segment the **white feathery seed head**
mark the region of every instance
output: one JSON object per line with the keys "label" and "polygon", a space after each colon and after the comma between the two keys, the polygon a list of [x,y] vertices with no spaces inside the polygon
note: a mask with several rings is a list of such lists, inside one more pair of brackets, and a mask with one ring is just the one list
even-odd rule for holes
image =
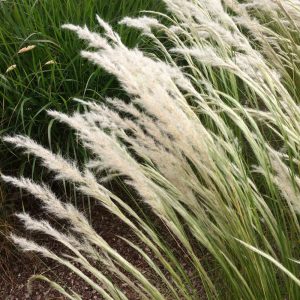
{"label": "white feathery seed head", "polygon": [[69,180],[73,182],[82,182],[82,177],[80,172],[76,166],[74,162],[68,161],[59,155],[53,153],[37,143],[28,137],[19,135],[13,136],[15,137],[5,136],[3,139],[4,141],[12,144],[16,147],[25,149],[25,152],[32,154],[37,157],[41,159],[43,165],[57,174],[57,179],[64,179]]}
{"label": "white feathery seed head", "polygon": [[135,18],[126,17],[119,22],[119,24],[134,28],[141,30],[144,34],[150,34],[152,30],[152,28],[158,28],[162,26],[156,18],[152,18],[145,16],[141,16],[143,17]]}

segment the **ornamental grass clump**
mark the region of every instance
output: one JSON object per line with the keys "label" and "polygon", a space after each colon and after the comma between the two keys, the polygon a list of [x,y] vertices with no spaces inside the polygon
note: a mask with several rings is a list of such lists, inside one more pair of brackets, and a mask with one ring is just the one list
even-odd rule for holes
{"label": "ornamental grass clump", "polygon": [[[104,299],[129,299],[124,290],[124,283],[139,299],[300,299],[299,241],[300,185],[299,169],[300,127],[299,89],[300,53],[300,4],[296,1],[221,1],[163,0],[170,13],[165,15],[149,11],[145,17],[122,19],[121,24],[136,28],[157,46],[157,54],[146,53],[137,48],[129,49],[122,43],[121,38],[106,22],[97,18],[104,31],[102,35],[80,26],[68,24],[63,27],[72,31],[88,43],[89,49],[81,52],[82,56],[115,76],[131,101],[111,98],[102,103],[79,101],[88,108],[83,112],[69,115],[49,110],[51,116],[74,129],[92,159],[82,168],[23,136],[5,137],[4,140],[38,157],[43,165],[56,174],[56,178],[74,183],[80,192],[99,201],[105,208],[124,222],[141,242],[151,250],[151,255],[143,247],[126,240],[128,247],[140,254],[158,279],[152,281],[143,271],[123,257],[93,229],[83,214],[70,204],[61,202],[46,185],[34,183],[30,179],[1,176],[5,181],[28,191],[39,199],[47,212],[69,224],[68,232],[60,232],[44,220],[36,220],[24,213],[17,215],[27,229],[44,233],[61,243],[67,252],[55,253],[32,241],[13,235],[12,240],[26,251],[35,251],[64,265],[80,277]],[[106,183],[115,178],[121,179],[136,195],[136,199],[145,205],[168,230],[171,240],[165,240],[154,225],[128,203],[108,189]],[[73,291],[52,282],[52,286],[72,300],[81,297]],[[179,247],[185,254],[190,269],[185,268],[173,247]],[[209,255],[200,258],[200,249]],[[201,293],[197,281],[202,283]]]}

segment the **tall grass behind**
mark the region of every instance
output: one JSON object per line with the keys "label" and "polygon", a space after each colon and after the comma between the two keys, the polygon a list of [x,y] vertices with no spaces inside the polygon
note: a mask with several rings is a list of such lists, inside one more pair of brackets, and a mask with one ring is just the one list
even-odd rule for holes
{"label": "tall grass behind", "polygon": [[[138,29],[156,45],[159,58],[144,52],[140,49],[126,47],[117,32],[101,18],[96,17],[103,31],[98,33],[81,26],[71,24],[63,25],[88,43],[90,49],[81,51],[83,57],[115,76],[131,101],[113,97],[100,104],[93,101],[77,100],[87,110],[69,114],[49,110],[51,116],[74,129],[86,150],[91,154],[90,160],[81,168],[76,162],[62,158],[25,136],[5,137],[5,141],[39,158],[42,164],[56,174],[56,178],[73,182],[79,191],[97,200],[107,209],[123,221],[152,253],[126,239],[127,245],[140,254],[159,279],[154,282],[137,266],[125,259],[93,229],[83,214],[70,204],[64,204],[46,185],[36,183],[29,179],[1,176],[5,181],[28,191],[40,199],[46,211],[69,224],[68,231],[58,231],[47,221],[34,219],[27,214],[18,214],[27,229],[47,234],[62,244],[68,252],[55,253],[36,243],[12,234],[12,239],[25,251],[35,251],[62,264],[76,274],[105,299],[128,299],[124,284],[136,294],[136,299],[300,299],[299,241],[300,233],[299,215],[300,169],[299,149],[300,145],[299,70],[300,5],[296,0],[278,1],[220,1],[164,0],[170,15],[153,12],[139,18],[125,17],[120,24]],[[165,239],[158,228],[122,199],[108,189],[106,183],[117,177],[137,193],[136,200],[150,209],[168,230],[169,238]],[[80,299],[76,292],[51,283],[70,299]],[[174,249],[174,243],[184,252],[189,270]],[[154,17],[163,17],[169,25],[165,25]],[[208,255],[202,256],[204,250]]]}

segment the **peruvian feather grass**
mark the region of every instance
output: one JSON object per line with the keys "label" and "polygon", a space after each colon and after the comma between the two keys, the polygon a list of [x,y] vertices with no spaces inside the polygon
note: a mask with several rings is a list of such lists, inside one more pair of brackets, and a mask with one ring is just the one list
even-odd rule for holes
{"label": "peruvian feather grass", "polygon": [[[39,140],[39,143],[76,160],[79,164],[87,159],[88,155],[78,142],[73,133],[47,115],[46,110],[55,110],[66,113],[85,110],[81,104],[71,100],[76,96],[101,102],[110,94],[126,97],[120,88],[116,79],[99,68],[88,63],[79,55],[78,50],[85,46],[69,32],[61,29],[63,22],[76,23],[83,21],[92,29],[100,28],[95,18],[96,12],[110,22],[112,27],[117,28],[124,43],[132,48],[136,43],[148,48],[145,38],[141,39],[137,31],[118,25],[118,21],[127,15],[136,16],[142,10],[157,10],[162,11],[162,3],[158,0],[124,0],[102,1],[86,0],[82,1],[74,0],[49,0],[45,1],[27,0],[0,1],[0,20],[2,20],[0,28],[0,96],[1,100],[0,111],[0,135],[23,134]],[[40,168],[35,158],[30,156],[24,156],[10,148],[0,140],[0,164],[2,172],[22,176],[29,176],[35,180],[47,180],[47,174],[44,169]],[[64,182],[61,186],[61,190],[66,198],[71,198],[75,206],[81,204],[91,212],[90,199],[79,199],[71,184]],[[5,205],[0,214],[0,228],[5,227],[8,220],[7,215],[11,215],[18,205],[15,201],[10,201],[9,205]]]}
{"label": "peruvian feather grass", "polygon": [[[154,282],[138,267],[126,260],[93,229],[83,214],[70,204],[63,203],[46,185],[35,183],[28,179],[2,175],[3,180],[28,191],[40,200],[45,210],[70,225],[68,232],[60,232],[45,220],[37,220],[24,213],[17,215],[28,230],[41,232],[61,243],[67,252],[55,253],[32,241],[13,235],[12,240],[25,251],[34,251],[65,266],[80,277],[104,299],[128,299],[122,284],[126,284],[135,294],[135,299],[300,299],[299,265],[300,209],[299,191],[300,187],[299,167],[300,125],[299,93],[300,5],[295,0],[277,1],[220,1],[164,0],[170,16],[149,11],[145,17],[122,19],[121,24],[136,28],[154,42],[160,54],[159,59],[136,48],[130,49],[123,44],[119,35],[102,19],[96,17],[104,31],[102,35],[80,26],[68,24],[63,27],[72,31],[89,44],[89,49],[81,52],[83,57],[115,76],[131,99],[129,103],[116,98],[106,99],[104,105],[76,99],[87,108],[85,112],[69,115],[49,110],[50,115],[75,130],[84,147],[91,153],[91,160],[82,168],[23,136],[5,137],[5,141],[38,157],[43,165],[56,174],[56,179],[73,182],[80,192],[99,201],[105,208],[125,223],[140,241],[151,250],[152,256],[128,240],[128,246],[139,253],[159,279]],[[159,231],[125,201],[110,191],[105,183],[116,177],[122,178],[125,184],[136,192],[138,200],[145,204],[169,230],[170,236],[184,252],[193,270],[187,270],[169,242],[163,239]],[[70,299],[81,299],[76,293],[41,277]],[[199,256],[199,249],[204,249],[209,255],[209,260]],[[156,14],[166,19],[167,26],[156,20]],[[200,292],[196,281],[201,281],[204,292]]]}
{"label": "peruvian feather grass", "polygon": [[[139,39],[138,33],[118,25],[118,21],[125,16],[136,16],[140,10],[161,10],[162,4],[157,0],[132,0],[102,1],[52,0],[42,1],[30,0],[14,1],[0,1],[0,18],[2,22],[0,28],[0,42],[1,46],[0,65],[0,94],[1,100],[0,113],[1,117],[0,134],[14,134],[19,133],[30,136],[34,139],[38,138],[40,143],[48,146],[55,151],[60,151],[79,161],[84,161],[87,155],[79,146],[73,134],[67,131],[61,134],[64,129],[44,112],[48,109],[53,109],[67,113],[84,110],[81,104],[71,100],[74,96],[101,101],[113,91],[116,96],[118,86],[117,81],[111,76],[98,68],[92,66],[84,61],[77,51],[84,46],[79,39],[74,39],[73,35],[66,31],[61,30],[61,26],[64,22],[77,23],[83,20],[92,28],[99,27],[94,17],[97,13],[107,20],[111,21],[113,27],[118,28],[123,41],[130,47],[138,43],[148,46]],[[34,167],[34,160],[14,153],[1,142],[0,147],[0,162],[2,170],[8,171],[18,169],[19,174],[28,176],[31,172],[33,179],[45,179],[40,169]],[[118,96],[122,94],[119,88]]]}

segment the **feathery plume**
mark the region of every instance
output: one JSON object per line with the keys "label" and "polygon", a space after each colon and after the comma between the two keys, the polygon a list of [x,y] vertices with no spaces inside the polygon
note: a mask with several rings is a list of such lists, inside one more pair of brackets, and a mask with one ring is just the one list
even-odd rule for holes
{"label": "feathery plume", "polygon": [[6,69],[5,73],[8,73],[12,71],[18,67],[16,66],[18,65],[14,64],[10,66]]}
{"label": "feathery plume", "polygon": [[37,46],[35,45],[29,45],[29,46],[21,48],[18,52],[18,54],[22,54],[28,52],[32,50]]}

